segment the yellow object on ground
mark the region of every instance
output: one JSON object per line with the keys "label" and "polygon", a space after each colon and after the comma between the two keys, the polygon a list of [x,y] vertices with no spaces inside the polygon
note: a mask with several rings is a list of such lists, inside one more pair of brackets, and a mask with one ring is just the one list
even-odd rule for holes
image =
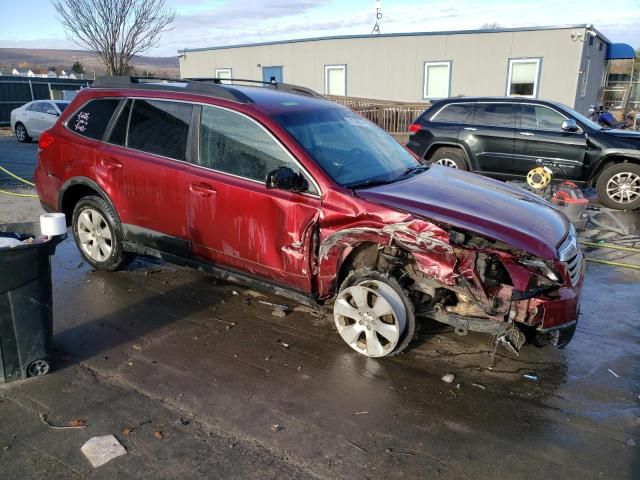
{"label": "yellow object on ground", "polygon": [[550,173],[543,167],[536,167],[528,172],[527,177],[527,182],[529,186],[535,189],[542,189],[549,185],[552,177]]}

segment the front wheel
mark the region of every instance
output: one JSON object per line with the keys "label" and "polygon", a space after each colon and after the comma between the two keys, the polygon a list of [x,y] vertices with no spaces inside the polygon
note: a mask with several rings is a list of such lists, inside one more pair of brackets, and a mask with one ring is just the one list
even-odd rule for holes
{"label": "front wheel", "polygon": [[96,196],[88,196],[79,200],[74,209],[72,224],[74,239],[82,255],[95,269],[111,271],[118,270],[127,264],[131,257],[124,252],[121,227],[113,208],[103,198]]}
{"label": "front wheel", "polygon": [[640,208],[640,165],[631,163],[619,163],[606,168],[599,177],[596,185],[598,194],[599,201],[607,207],[620,210],[634,210]]}
{"label": "front wheel", "polygon": [[342,284],[333,307],[334,320],[338,331],[343,340],[354,350],[369,357],[380,357],[396,355],[405,350],[413,337],[415,329],[415,318],[413,305],[402,287],[394,277],[364,268],[353,271]]}

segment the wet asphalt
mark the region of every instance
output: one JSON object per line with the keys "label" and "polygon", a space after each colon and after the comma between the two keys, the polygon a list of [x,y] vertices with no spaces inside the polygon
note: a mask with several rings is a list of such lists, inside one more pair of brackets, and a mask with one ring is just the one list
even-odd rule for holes
{"label": "wet asphalt", "polygon": [[[29,181],[33,181],[33,176],[37,161],[37,142],[25,143],[21,143],[13,136],[4,136],[0,135],[0,165],[17,175]],[[17,184],[15,180],[0,170],[0,186]]]}
{"label": "wet asphalt", "polygon": [[[374,360],[358,355],[343,344],[330,321],[299,307],[284,318],[275,317],[261,299],[297,307],[295,303],[218,281],[200,272],[152,261],[136,261],[127,271],[112,273],[92,272],[82,260],[70,239],[61,245],[53,260],[56,367],[59,373],[80,364],[105,382],[111,382],[184,413],[210,431],[259,445],[310,477],[337,478],[531,478],[533,473],[540,478],[640,478],[640,456],[636,445],[640,440],[639,272],[589,264],[577,336],[566,349],[525,347],[519,357],[499,349],[492,367],[488,336],[476,334],[458,338],[451,329],[423,320],[410,352],[395,359]],[[446,372],[456,375],[451,385],[440,380]],[[538,381],[526,380],[523,374],[536,374]]]}

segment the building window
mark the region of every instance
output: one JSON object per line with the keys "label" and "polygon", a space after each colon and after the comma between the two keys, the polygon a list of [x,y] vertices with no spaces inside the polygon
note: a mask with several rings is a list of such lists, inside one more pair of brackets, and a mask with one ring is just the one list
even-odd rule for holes
{"label": "building window", "polygon": [[509,65],[507,87],[507,96],[514,96],[537,97],[541,59],[537,58],[533,59],[509,59]]}
{"label": "building window", "polygon": [[[215,69],[215,77],[221,79],[231,79],[232,77],[232,69],[230,68],[219,68]],[[221,80],[221,83],[226,84],[232,84],[231,80]]]}
{"label": "building window", "polygon": [[325,81],[325,89],[324,87],[325,94],[332,95],[346,96],[346,65],[325,65],[324,69]]}
{"label": "building window", "polygon": [[438,99],[450,97],[450,85],[451,61],[446,61],[444,62],[425,62],[424,67],[424,75],[423,98],[426,99]]}
{"label": "building window", "polygon": [[590,61],[591,63],[590,57],[587,57],[585,61],[585,66],[582,73],[583,75],[581,88],[580,95],[581,97],[585,97],[587,89],[588,80],[590,68]]}

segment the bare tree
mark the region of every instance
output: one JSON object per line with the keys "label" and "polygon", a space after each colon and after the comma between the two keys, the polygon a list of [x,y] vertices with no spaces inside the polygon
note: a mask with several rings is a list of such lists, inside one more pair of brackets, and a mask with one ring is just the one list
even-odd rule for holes
{"label": "bare tree", "polygon": [[52,4],[59,15],[68,38],[82,48],[96,53],[104,62],[108,75],[125,75],[133,69],[130,63],[133,56],[143,53],[156,46],[162,32],[167,31],[175,18],[175,11],[166,8],[164,0],[53,0]]}
{"label": "bare tree", "polygon": [[501,24],[497,22],[488,22],[483,24],[482,24],[480,28],[482,30],[498,30],[502,28],[503,28]]}

